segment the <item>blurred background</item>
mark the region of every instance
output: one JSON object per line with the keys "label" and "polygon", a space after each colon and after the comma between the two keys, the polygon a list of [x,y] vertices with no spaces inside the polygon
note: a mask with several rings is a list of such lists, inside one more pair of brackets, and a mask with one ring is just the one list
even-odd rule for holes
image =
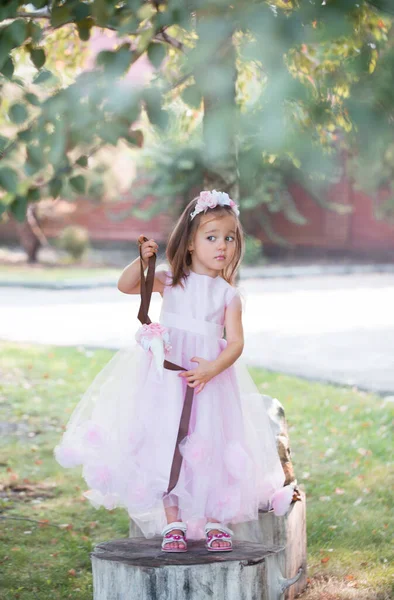
{"label": "blurred background", "polygon": [[[6,570],[7,598],[33,598],[48,579],[52,584],[39,598],[90,597],[91,582],[87,555],[93,541],[127,534],[126,518],[106,516],[72,500],[81,478],[68,481],[53,462],[52,449],[77,399],[114,350],[131,344],[137,325],[138,298],[121,295],[115,285],[121,269],[137,256],[136,238],[142,233],[158,241],[162,260],[168,235],[186,203],[203,189],[225,190],[239,205],[246,236],[246,252],[239,283],[244,297],[245,357],[262,392],[281,398],[287,411],[299,480],[307,492],[310,578],[307,600],[385,600],[392,597],[392,495],[391,423],[394,392],[394,43],[394,5],[392,0],[122,0],[5,0],[0,7],[0,410],[4,445],[0,457],[5,473],[0,485],[0,512],[5,524],[4,540],[16,549]],[[72,518],[78,523],[61,532],[61,548],[47,557],[48,536],[42,522]],[[34,509],[38,511],[36,526],[23,530]],[[159,318],[160,298],[153,299],[151,318]],[[33,579],[27,564],[35,559],[39,565]]]}

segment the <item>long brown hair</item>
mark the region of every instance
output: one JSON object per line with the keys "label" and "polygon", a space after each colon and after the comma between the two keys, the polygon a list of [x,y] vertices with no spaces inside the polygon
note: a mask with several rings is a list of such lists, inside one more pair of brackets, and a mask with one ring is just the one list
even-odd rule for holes
{"label": "long brown hair", "polygon": [[167,259],[172,271],[172,286],[182,284],[182,280],[188,276],[192,262],[192,258],[188,247],[193,240],[202,218],[203,214],[212,214],[215,218],[224,216],[230,214],[236,219],[237,224],[235,238],[236,247],[233,259],[229,265],[220,272],[220,276],[234,286],[236,274],[244,253],[244,236],[241,224],[239,220],[230,206],[218,206],[208,209],[207,213],[201,212],[191,219],[190,215],[194,211],[198,197],[196,197],[187,205],[177,222],[170,236],[167,247],[166,252]]}

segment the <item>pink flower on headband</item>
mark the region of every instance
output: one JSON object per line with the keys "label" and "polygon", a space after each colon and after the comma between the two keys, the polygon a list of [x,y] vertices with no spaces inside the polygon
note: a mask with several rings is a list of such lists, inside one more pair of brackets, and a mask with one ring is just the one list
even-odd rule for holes
{"label": "pink flower on headband", "polygon": [[238,217],[239,211],[238,207],[234,201],[230,199],[227,193],[214,190],[212,191],[202,191],[200,194],[196,203],[195,210],[190,215],[192,220],[198,213],[205,212],[209,209],[213,209],[217,206],[229,206],[234,212]]}

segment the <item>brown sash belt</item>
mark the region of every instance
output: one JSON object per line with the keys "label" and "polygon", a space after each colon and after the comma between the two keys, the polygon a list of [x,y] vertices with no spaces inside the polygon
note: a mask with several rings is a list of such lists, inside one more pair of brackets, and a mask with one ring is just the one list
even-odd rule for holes
{"label": "brown sash belt", "polygon": [[[194,394],[194,389],[188,386],[187,387],[183,407],[181,415],[176,443],[170,474],[169,484],[166,494],[169,494],[177,484],[182,464],[182,457],[179,447],[180,442],[188,435],[190,421]],[[138,315],[138,318],[142,325],[151,323],[148,313],[153,289],[155,270],[156,254],[149,258],[148,271],[145,279],[141,253],[140,249],[140,259],[141,285],[140,289],[141,297],[141,302]],[[186,371],[187,369],[166,360],[163,365],[165,369],[175,371]],[[146,237],[143,241],[148,241]]]}

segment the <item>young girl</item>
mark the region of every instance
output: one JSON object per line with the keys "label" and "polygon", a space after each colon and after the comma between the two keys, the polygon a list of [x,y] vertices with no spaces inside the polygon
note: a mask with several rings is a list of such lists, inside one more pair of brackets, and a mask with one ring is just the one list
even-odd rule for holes
{"label": "young girl", "polygon": [[[95,505],[111,509],[123,505],[147,538],[161,532],[163,536],[162,549],[168,552],[183,552],[187,550],[187,538],[200,538],[205,531],[207,549],[213,551],[230,551],[232,547],[230,524],[257,519],[259,508],[271,509],[273,496],[283,487],[284,475],[276,448],[276,442],[262,398],[244,366],[236,362],[243,350],[242,307],[240,297],[234,283],[243,252],[243,237],[237,205],[224,193],[204,191],[188,204],[171,234],[167,249],[168,268],[154,272],[154,262],[158,247],[155,241],[140,237],[140,257],[125,268],[118,282],[118,289],[127,294],[142,294],[139,318],[144,324],[137,334],[137,347],[118,352],[95,380],[73,413],[60,445],[54,451],[61,466],[83,465],[83,476],[91,489],[84,495]],[[160,293],[163,299],[160,324],[151,323],[148,314],[151,291]],[[146,281],[144,271],[149,266]]]}

